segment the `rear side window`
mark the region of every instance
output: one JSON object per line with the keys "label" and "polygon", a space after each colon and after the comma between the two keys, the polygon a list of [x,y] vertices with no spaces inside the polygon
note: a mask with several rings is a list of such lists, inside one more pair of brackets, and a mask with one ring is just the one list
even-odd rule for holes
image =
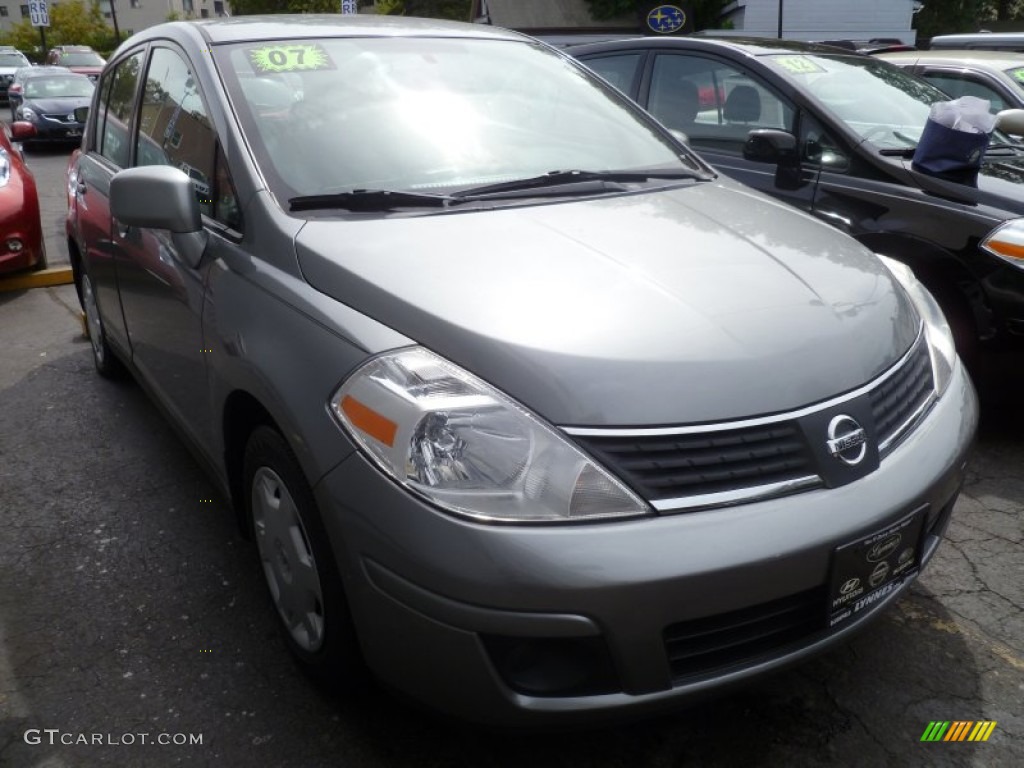
{"label": "rear side window", "polygon": [[118,167],[127,167],[130,157],[130,125],[134,102],[141,73],[144,52],[139,51],[121,62],[103,78],[100,86],[101,94],[97,109],[95,150]]}
{"label": "rear side window", "polygon": [[618,89],[628,95],[635,78],[637,67],[641,57],[639,53],[626,53],[585,59],[586,66],[604,78]]}

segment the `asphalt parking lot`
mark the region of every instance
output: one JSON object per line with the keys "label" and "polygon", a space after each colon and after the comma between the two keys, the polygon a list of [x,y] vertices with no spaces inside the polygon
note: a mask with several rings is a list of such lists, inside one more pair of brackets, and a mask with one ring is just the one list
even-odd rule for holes
{"label": "asphalt parking lot", "polygon": [[[798,668],[663,718],[590,732],[517,734],[483,732],[438,719],[382,691],[324,692],[304,678],[288,657],[257,572],[252,546],[238,537],[232,516],[173,432],[138,386],[130,382],[112,384],[95,376],[87,342],[82,337],[74,288],[63,286],[0,294],[0,718],[0,766],[391,766],[780,766],[1018,766],[1024,764],[1024,433],[1024,366],[1019,355],[990,355],[982,362],[983,425],[969,475],[946,541],[918,583],[882,618],[847,645]],[[62,228],[66,151],[48,149],[28,156],[40,187],[50,264],[67,263]],[[996,721],[987,743],[920,741],[931,721]]]}

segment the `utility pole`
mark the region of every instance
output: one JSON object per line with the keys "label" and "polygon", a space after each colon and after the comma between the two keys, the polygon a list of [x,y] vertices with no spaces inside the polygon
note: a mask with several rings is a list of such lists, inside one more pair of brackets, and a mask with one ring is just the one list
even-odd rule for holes
{"label": "utility pole", "polygon": [[115,47],[120,44],[120,36],[114,0],[108,0],[110,7],[115,39]]}

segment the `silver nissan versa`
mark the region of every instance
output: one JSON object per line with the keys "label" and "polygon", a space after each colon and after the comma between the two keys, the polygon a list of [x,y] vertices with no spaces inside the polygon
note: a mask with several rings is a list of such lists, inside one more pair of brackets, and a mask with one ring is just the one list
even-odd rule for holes
{"label": "silver nissan versa", "polygon": [[134,373],[211,471],[251,536],[287,643],[304,668],[343,687],[362,663],[390,686],[447,713],[495,725],[560,725],[647,713],[801,659],[843,641],[900,595],[933,555],[951,515],[977,421],[976,399],[936,304],[905,266],[878,257],[836,230],[720,176],[614,89],[560,53],[521,35],[479,26],[380,17],[274,16],[163,24],[128,39],[113,56],[96,87],[83,144],[68,167],[68,244],[100,374]]}

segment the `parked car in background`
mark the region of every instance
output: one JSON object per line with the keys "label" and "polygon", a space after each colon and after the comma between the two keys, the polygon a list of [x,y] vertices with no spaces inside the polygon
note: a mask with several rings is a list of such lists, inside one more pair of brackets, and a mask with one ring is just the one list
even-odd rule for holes
{"label": "parked car in background", "polygon": [[992,50],[1024,52],[1024,32],[995,33],[989,32],[980,32],[978,33],[966,33],[941,35],[930,38],[928,47],[932,50]]}
{"label": "parked car in background", "polygon": [[11,122],[17,119],[16,112],[22,101],[22,95],[25,80],[32,76],[44,74],[67,74],[71,71],[65,67],[51,66],[27,66],[17,69],[14,73],[8,92],[8,102],[11,112]]}
{"label": "parked car in background", "polygon": [[45,63],[49,65],[63,66],[76,73],[85,75],[91,80],[95,81],[105,65],[106,61],[89,46],[79,45],[64,45],[51,48],[47,55]]}
{"label": "parked car in background", "polygon": [[7,100],[8,96],[8,89],[13,79],[14,73],[18,68],[31,66],[31,62],[18,50],[10,46],[0,46],[0,99]]}
{"label": "parked car in background", "polygon": [[989,100],[993,114],[1006,109],[1024,107],[1024,53],[983,50],[929,50],[876,54],[880,58],[927,80],[954,98],[967,95]]}
{"label": "parked car in background", "polygon": [[[1024,148],[997,131],[986,153],[974,186],[918,172],[911,162],[932,104],[950,99],[943,91],[879,58],[841,52],[835,48],[775,40],[686,38],[644,38],[574,47],[566,49],[649,110],[668,127],[686,135],[691,146],[723,173],[791,204],[848,233],[874,251],[905,262],[934,293],[954,327],[960,352],[970,358],[979,340],[1020,344],[1024,331]],[[724,87],[726,97],[710,107],[699,93],[717,92]]]}
{"label": "parked car in background", "polygon": [[306,671],[344,685],[363,659],[380,678],[422,702],[473,721],[512,725],[585,723],[647,713],[802,659],[843,641],[905,590],[938,547],[958,493],[977,418],[976,398],[941,312],[910,270],[829,227],[718,174],[634,104],[564,54],[520,34],[486,26],[390,17],[322,15],[164,23],[122,43],[99,81],[82,145],[68,164],[68,246],[100,374],[130,368],[178,426],[256,541],[255,549],[286,643]]}
{"label": "parked car in background", "polygon": [[11,143],[6,127],[0,127],[0,275],[30,269],[42,269],[47,266],[41,226],[39,202],[34,177],[25,165],[21,154]]}
{"label": "parked car in background", "polygon": [[69,72],[54,72],[50,66],[28,74],[23,80],[19,104],[14,113],[14,120],[28,122],[33,128],[32,133],[20,133],[26,143],[49,142],[79,142],[85,125],[76,114],[77,108],[89,106],[95,84],[86,76]]}

